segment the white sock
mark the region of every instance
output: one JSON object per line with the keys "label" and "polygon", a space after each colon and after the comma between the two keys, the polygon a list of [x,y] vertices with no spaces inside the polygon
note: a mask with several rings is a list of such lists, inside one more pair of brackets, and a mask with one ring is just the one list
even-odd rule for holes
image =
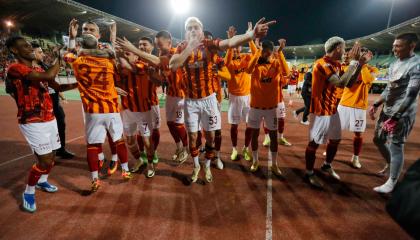
{"label": "white sock", "polygon": [[215,151],[216,153],[216,157],[219,158],[220,158],[220,151]]}
{"label": "white sock", "polygon": [[284,138],[284,134],[282,132],[280,135],[279,133],[279,138]]}
{"label": "white sock", "polygon": [[210,159],[206,159],[205,162],[206,169],[207,168],[209,168],[211,164],[211,160]]}
{"label": "white sock", "polygon": [[232,151],[237,151],[237,147],[232,147]]}
{"label": "white sock", "polygon": [[111,160],[115,162],[116,161],[118,160],[118,155],[117,154],[113,154]]}
{"label": "white sock", "polygon": [[95,171],[91,172],[91,174],[92,180],[97,179],[98,179],[98,171]]}
{"label": "white sock", "polygon": [[98,157],[100,161],[103,161],[105,157],[103,152],[102,152],[98,154]]}
{"label": "white sock", "polygon": [[35,186],[32,186],[26,185],[25,193],[28,194],[35,194]]}
{"label": "white sock", "polygon": [[197,156],[195,157],[193,157],[194,165],[194,167],[199,167],[200,165],[199,161],[199,157]]}
{"label": "white sock", "polygon": [[258,161],[258,151],[252,151],[253,160],[253,164],[254,163]]}
{"label": "white sock", "polygon": [[178,150],[182,149],[183,147],[182,141],[180,141],[176,143],[177,149]]}
{"label": "white sock", "polygon": [[121,167],[124,171],[128,172],[129,171],[128,167],[128,163],[127,162],[125,163],[121,163]]}
{"label": "white sock", "polygon": [[48,174],[45,174],[41,175],[41,176],[38,181],[38,183],[42,183],[47,182],[48,178]]}
{"label": "white sock", "polygon": [[269,138],[269,134],[265,134],[265,138]]}

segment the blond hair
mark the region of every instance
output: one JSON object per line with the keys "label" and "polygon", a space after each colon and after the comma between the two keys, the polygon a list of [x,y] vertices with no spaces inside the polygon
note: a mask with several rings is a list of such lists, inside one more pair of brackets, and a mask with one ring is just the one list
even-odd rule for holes
{"label": "blond hair", "polygon": [[184,27],[186,31],[187,29],[188,24],[192,23],[193,22],[198,23],[200,25],[201,29],[203,29],[203,25],[201,21],[196,17],[188,17],[185,22],[185,23]]}

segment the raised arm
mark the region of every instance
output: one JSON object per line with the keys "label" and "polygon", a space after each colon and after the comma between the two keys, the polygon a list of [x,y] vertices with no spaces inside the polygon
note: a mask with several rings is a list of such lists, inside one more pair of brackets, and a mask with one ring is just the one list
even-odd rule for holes
{"label": "raised arm", "polygon": [[261,49],[257,49],[257,52],[252,56],[250,61],[246,70],[247,73],[252,74],[255,69],[257,63],[261,55],[262,50]]}
{"label": "raised arm", "polygon": [[191,54],[194,50],[195,49],[202,45],[202,36],[198,36],[190,39],[186,47],[181,53],[177,53],[173,55],[169,62],[169,68],[173,71],[175,71],[183,65],[186,60]]}
{"label": "raised arm", "polygon": [[265,18],[261,18],[256,24],[254,28],[252,28],[252,23],[248,21],[248,30],[244,34],[233,36],[232,38],[223,40],[219,42],[219,47],[221,50],[225,50],[228,48],[232,48],[243,45],[244,44],[254,39],[255,38],[261,38],[267,35],[268,30],[270,25],[274,24],[277,21],[273,21],[265,22]]}
{"label": "raised arm", "polygon": [[154,55],[146,53],[147,52],[142,51],[136,47],[129,41],[124,37],[123,39],[119,38],[117,38],[116,42],[117,44],[116,45],[117,47],[122,49],[122,50],[131,52],[138,56],[143,60],[152,64],[156,66],[159,66],[161,63],[160,58]]}
{"label": "raised arm", "polygon": [[27,80],[32,81],[46,81],[50,83],[55,82],[55,78],[59,72],[60,66],[58,59],[56,59],[53,65],[48,70],[44,72],[40,72],[34,71],[30,72],[26,77]]}

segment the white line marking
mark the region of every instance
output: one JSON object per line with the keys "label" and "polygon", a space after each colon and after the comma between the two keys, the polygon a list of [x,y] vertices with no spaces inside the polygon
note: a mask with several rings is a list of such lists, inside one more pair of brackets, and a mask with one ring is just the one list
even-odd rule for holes
{"label": "white line marking", "polygon": [[268,164],[268,168],[267,191],[267,202],[266,221],[266,240],[272,240],[272,174],[271,170],[272,162],[271,154],[269,151]]}
{"label": "white line marking", "polygon": [[[17,161],[33,155],[33,153],[29,154],[13,159],[10,160],[0,164],[0,167],[4,166]],[[66,141],[66,143],[70,143],[75,141],[81,138],[84,138],[84,134],[83,136],[81,136],[71,139],[68,141]]]}

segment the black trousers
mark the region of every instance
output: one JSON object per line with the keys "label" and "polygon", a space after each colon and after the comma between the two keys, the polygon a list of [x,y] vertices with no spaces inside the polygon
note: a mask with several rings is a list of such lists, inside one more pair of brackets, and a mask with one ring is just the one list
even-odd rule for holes
{"label": "black trousers", "polygon": [[53,111],[56,118],[59,135],[61,143],[61,149],[58,150],[64,150],[65,148],[66,141],[65,134],[65,127],[66,129],[65,120],[65,114],[63,109],[61,105],[60,106],[59,94],[57,93],[52,93],[54,94],[50,94],[53,104]]}
{"label": "black trousers", "polygon": [[303,112],[303,114],[302,121],[305,122],[308,120],[309,111],[310,107],[311,96],[307,94],[302,94],[302,97],[304,101],[304,107],[300,108],[301,109],[296,110],[296,114],[298,115]]}

